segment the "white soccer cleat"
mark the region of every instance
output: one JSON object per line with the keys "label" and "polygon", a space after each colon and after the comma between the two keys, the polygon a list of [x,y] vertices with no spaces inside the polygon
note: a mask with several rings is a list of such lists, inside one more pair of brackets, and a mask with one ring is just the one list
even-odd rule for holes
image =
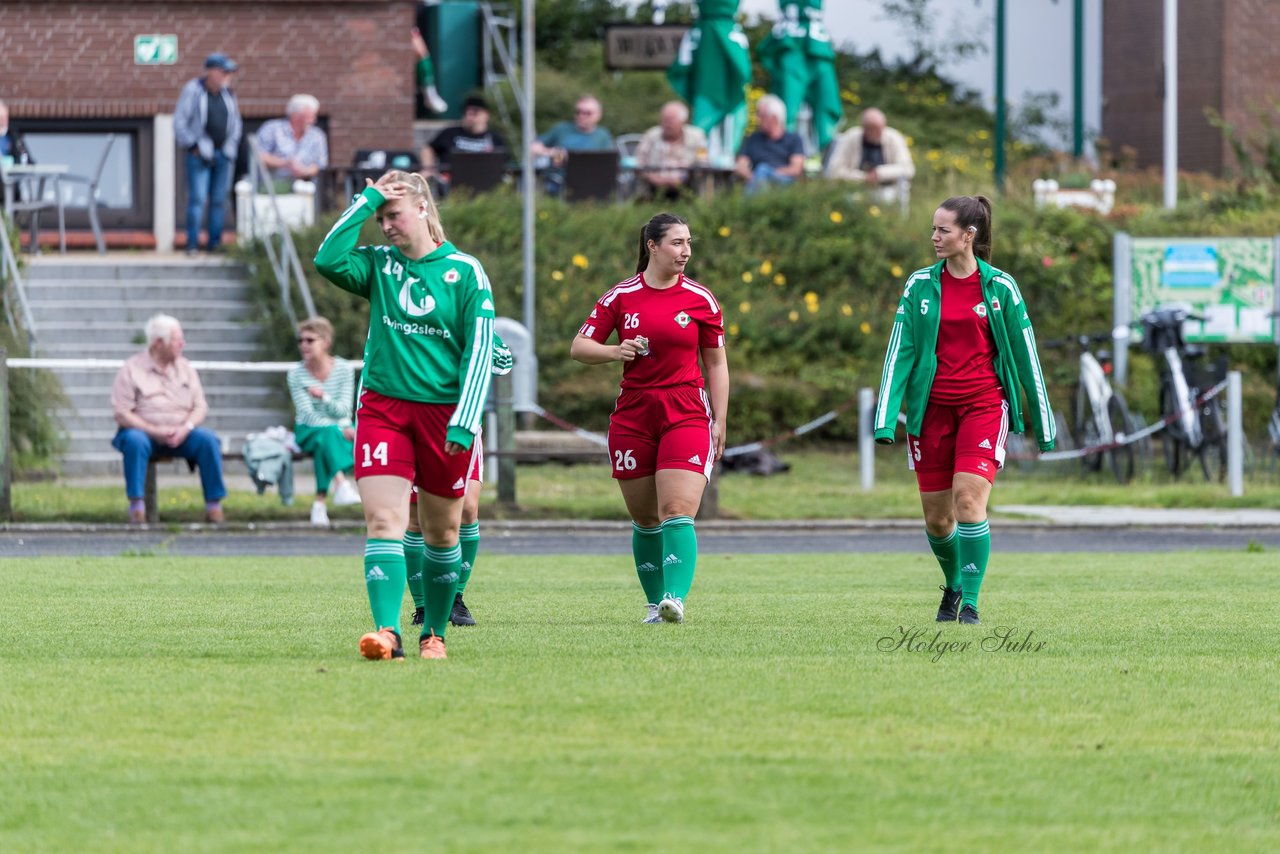
{"label": "white soccer cleat", "polygon": [[667,622],[676,623],[682,623],[684,615],[684,607],[681,599],[665,595],[658,607],[658,613],[661,619]]}
{"label": "white soccer cleat", "polygon": [[659,606],[650,602],[647,606],[647,616],[642,620],[642,624],[655,624],[663,622],[663,620],[659,613]]}
{"label": "white soccer cleat", "polygon": [[310,516],[310,524],[317,527],[328,527],[330,523],[326,505],[322,502],[317,501],[312,505]]}
{"label": "white soccer cleat", "polygon": [[430,107],[433,112],[437,114],[443,114],[448,108],[448,104],[439,94],[434,85],[426,88],[425,93]]}
{"label": "white soccer cleat", "polygon": [[333,501],[336,506],[348,506],[361,503],[360,495],[357,486],[350,480],[344,479],[335,490],[333,496]]}

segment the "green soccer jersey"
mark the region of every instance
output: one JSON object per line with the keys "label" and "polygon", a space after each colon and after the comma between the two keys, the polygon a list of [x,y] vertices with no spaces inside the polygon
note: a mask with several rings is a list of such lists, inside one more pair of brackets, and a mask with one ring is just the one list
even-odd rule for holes
{"label": "green soccer jersey", "polygon": [[316,253],[316,269],[339,287],[368,299],[371,305],[369,332],[365,350],[363,386],[386,396],[414,402],[458,405],[449,423],[446,440],[468,447],[480,430],[484,403],[489,389],[495,311],[489,281],[479,261],[446,242],[423,258],[410,260],[393,246],[356,246],[361,227],[385,200],[380,191],[368,186],[336,222]]}

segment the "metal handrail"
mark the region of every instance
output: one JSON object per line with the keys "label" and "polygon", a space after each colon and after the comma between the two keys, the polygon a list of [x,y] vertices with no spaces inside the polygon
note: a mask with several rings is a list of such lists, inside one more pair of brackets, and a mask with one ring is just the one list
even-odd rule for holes
{"label": "metal handrail", "polygon": [[7,278],[12,284],[12,291],[17,300],[22,320],[22,329],[25,335],[21,334],[13,312],[9,287],[3,287],[3,302],[7,320],[16,337],[21,340],[25,337],[26,349],[31,352],[36,342],[36,330],[18,263],[9,236],[10,221],[7,215],[0,211],[0,271],[0,284],[4,284]]}
{"label": "metal handrail", "polygon": [[[259,238],[259,231],[253,221],[256,216],[256,206],[249,204],[250,233],[262,242],[280,290],[282,304],[291,324],[296,327],[298,320],[292,304],[292,286],[296,281],[307,317],[316,316],[314,301],[289,228],[282,215],[277,201],[275,188],[269,172],[262,167],[259,149],[255,138],[249,136],[250,156],[250,182],[256,195],[264,187],[278,228],[274,233],[262,233]],[[280,244],[277,248],[273,240],[275,236],[279,236]]]}

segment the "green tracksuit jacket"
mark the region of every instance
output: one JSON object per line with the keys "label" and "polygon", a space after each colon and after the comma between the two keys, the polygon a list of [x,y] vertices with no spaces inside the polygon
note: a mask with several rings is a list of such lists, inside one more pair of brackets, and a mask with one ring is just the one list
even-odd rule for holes
{"label": "green tracksuit jacket", "polygon": [[[890,336],[874,419],[874,438],[879,443],[892,444],[904,395],[906,400],[908,435],[919,435],[937,367],[936,346],[940,320],[941,296],[940,277],[944,261],[921,269],[908,276]],[[1026,431],[1019,389],[1026,391],[1027,409],[1037,445],[1042,452],[1052,450],[1057,432],[1025,302],[1013,277],[978,258],[981,287],[997,351],[995,371],[1009,404],[1010,429],[1014,432]]]}

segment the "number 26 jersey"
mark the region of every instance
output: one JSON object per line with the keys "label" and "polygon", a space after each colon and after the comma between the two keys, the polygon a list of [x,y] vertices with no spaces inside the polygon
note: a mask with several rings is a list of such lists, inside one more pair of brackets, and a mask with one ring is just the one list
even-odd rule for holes
{"label": "number 26 jersey", "polygon": [[598,300],[579,334],[604,344],[616,330],[619,341],[640,337],[648,339],[648,351],[623,364],[622,390],[685,385],[704,387],[698,352],[704,348],[723,348],[725,344],[721,309],[713,294],[705,287],[681,275],[674,286],[660,289],[650,286],[641,273],[612,287]]}

